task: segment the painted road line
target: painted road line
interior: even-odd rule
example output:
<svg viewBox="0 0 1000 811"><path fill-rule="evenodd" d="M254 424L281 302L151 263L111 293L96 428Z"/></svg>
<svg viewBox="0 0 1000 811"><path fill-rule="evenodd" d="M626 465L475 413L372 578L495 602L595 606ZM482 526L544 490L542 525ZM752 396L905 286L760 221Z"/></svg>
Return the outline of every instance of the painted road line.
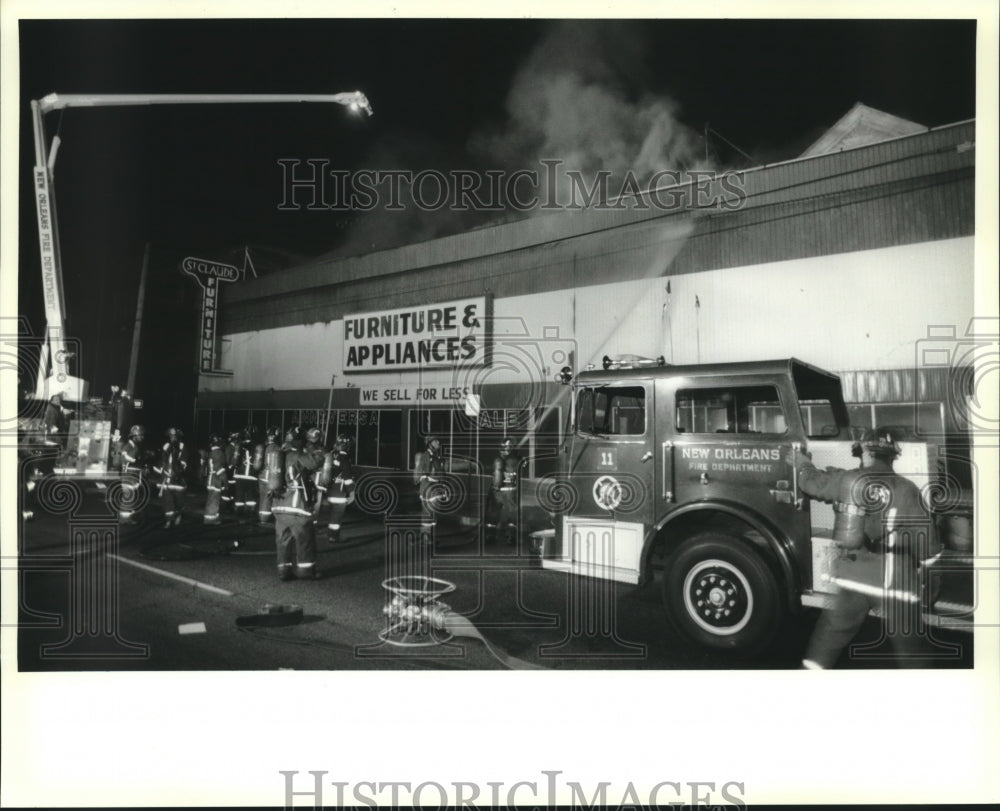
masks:
<svg viewBox="0 0 1000 811"><path fill-rule="evenodd" d="M204 622L197 622L193 623L189 623L178 625L178 631L180 635L191 634L207 633L207 629Z"/></svg>
<svg viewBox="0 0 1000 811"><path fill-rule="evenodd" d="M143 570L162 575L168 578L212 592L226 596L234 596L234 593L224 589L189 578L175 574L171 572L145 564L111 553L107 553L107 556L119 561Z"/></svg>

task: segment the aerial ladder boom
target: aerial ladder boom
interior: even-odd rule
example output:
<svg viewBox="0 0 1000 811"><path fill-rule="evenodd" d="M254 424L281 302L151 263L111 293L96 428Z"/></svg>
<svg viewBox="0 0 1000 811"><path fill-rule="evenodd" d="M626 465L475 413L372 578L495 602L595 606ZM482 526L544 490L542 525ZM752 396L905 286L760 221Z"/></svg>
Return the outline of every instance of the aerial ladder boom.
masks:
<svg viewBox="0 0 1000 811"><path fill-rule="evenodd" d="M70 374L69 365L72 353L67 350L65 334L65 317L66 311L53 184L54 166L60 136L54 136L50 152L47 147L44 123L45 113L75 107L139 106L168 104L319 103L333 103L349 107L352 111L370 116L374 113L367 98L360 90L330 94L50 94L31 102L35 155L33 190L35 197L39 233L43 290L46 318L46 338L40 360L35 396L44 400L60 392L66 400L77 402L86 401L89 387L85 381Z"/></svg>
<svg viewBox="0 0 1000 811"><path fill-rule="evenodd" d="M37 399L47 400L55 394L62 394L65 400L79 402L86 400L88 395L88 382L70 374L69 362L73 355L67 348L65 337L65 299L53 187L53 170L59 143L58 135L53 140L51 152L47 154L44 124L44 110L38 101L32 100L31 105L33 124L35 155L33 193L35 197L40 249L42 282L46 321L45 339L40 356L35 395Z"/></svg>

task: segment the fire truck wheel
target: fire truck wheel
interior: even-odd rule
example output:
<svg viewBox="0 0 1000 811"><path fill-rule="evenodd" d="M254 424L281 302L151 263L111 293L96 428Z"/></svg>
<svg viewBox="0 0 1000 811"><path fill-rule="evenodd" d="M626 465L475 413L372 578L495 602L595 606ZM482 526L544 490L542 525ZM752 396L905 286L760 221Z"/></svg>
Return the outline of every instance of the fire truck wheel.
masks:
<svg viewBox="0 0 1000 811"><path fill-rule="evenodd" d="M663 595L669 619L679 633L704 647L741 654L755 653L766 647L783 621L783 604L777 579L768 564L754 549L735 537L717 533L704 533L684 541L666 563L663 578Z"/></svg>

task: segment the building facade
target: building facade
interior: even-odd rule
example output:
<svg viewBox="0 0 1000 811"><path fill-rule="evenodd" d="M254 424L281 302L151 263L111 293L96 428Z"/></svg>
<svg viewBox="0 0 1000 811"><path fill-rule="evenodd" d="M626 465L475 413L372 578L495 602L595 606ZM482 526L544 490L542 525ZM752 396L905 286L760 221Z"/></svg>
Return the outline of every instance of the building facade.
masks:
<svg viewBox="0 0 1000 811"><path fill-rule="evenodd" d="M567 426L567 389L555 381L563 366L580 371L608 356L638 355L680 365L793 357L840 374L855 424L898 425L931 440L967 487L965 398L971 391L970 360L960 348L973 317L975 124L966 122L861 144L845 118L820 153L719 179L661 189L655 205L642 196L619 208L565 210L361 256L322 258L278 274L226 288L219 315L223 376L203 375L199 382L198 433L247 425L314 425L354 436L358 466L394 470L409 470L427 432L441 436L457 464L483 470L504 436L517 438L536 475L544 470Z"/></svg>

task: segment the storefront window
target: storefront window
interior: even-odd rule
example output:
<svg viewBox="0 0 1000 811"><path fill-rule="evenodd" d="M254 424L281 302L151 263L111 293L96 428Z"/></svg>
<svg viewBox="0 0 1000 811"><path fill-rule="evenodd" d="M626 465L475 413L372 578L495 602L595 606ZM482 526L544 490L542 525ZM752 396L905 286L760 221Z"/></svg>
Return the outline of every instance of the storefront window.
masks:
<svg viewBox="0 0 1000 811"><path fill-rule="evenodd" d="M278 428L279 438L284 436L284 412L281 410L273 409L267 411L265 420L262 429L266 431L267 427L274 427Z"/></svg>
<svg viewBox="0 0 1000 811"><path fill-rule="evenodd" d="M378 466L382 468L400 469L405 467L402 457L402 412L398 410L380 410L379 415L378 454Z"/></svg>
<svg viewBox="0 0 1000 811"><path fill-rule="evenodd" d="M861 430L874 427L894 427L906 438L916 441L940 441L944 435L944 425L941 402L934 401L922 403L878 403L852 404L848 406L852 428Z"/></svg>
<svg viewBox="0 0 1000 811"><path fill-rule="evenodd" d="M337 412L337 436L343 435L351 439L354 447L354 461L357 461L357 449L358 445L357 438L357 411L352 409L344 409ZM331 444L336 437L330 437Z"/></svg>
<svg viewBox="0 0 1000 811"><path fill-rule="evenodd" d="M807 438L833 438L838 436L840 432L831 404L827 401L800 401L800 414Z"/></svg>
<svg viewBox="0 0 1000 811"><path fill-rule="evenodd" d="M232 432L237 431L241 431L247 426L250 412L246 409L235 409L223 411L222 429L221 433L227 435Z"/></svg>
<svg viewBox="0 0 1000 811"><path fill-rule="evenodd" d="M409 450L407 456L407 468L413 469L416 454L424 450L426 437L431 436L438 437L446 453L450 453L453 445L452 420L452 409L414 409L409 412ZM459 437L460 452L465 452L464 443Z"/></svg>
<svg viewBox="0 0 1000 811"><path fill-rule="evenodd" d="M363 466L378 467L379 435L380 412L376 410L362 410L357 412L357 445L356 464Z"/></svg>
<svg viewBox="0 0 1000 811"><path fill-rule="evenodd" d="M871 404L852 404L847 406L853 435L862 431L873 427L873 416Z"/></svg>

